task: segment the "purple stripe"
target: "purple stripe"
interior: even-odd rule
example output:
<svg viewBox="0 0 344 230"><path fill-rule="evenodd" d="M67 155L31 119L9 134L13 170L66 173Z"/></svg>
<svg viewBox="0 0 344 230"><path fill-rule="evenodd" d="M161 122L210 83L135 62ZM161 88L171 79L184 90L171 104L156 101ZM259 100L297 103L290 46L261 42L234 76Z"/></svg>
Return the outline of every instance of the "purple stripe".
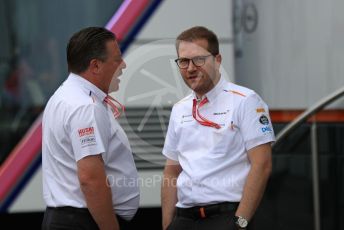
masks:
<svg viewBox="0 0 344 230"><path fill-rule="evenodd" d="M117 22L125 11L127 7L128 7L132 0L125 0L121 5L120 7L113 16L110 20L106 25L106 29L111 30L112 28Z"/></svg>

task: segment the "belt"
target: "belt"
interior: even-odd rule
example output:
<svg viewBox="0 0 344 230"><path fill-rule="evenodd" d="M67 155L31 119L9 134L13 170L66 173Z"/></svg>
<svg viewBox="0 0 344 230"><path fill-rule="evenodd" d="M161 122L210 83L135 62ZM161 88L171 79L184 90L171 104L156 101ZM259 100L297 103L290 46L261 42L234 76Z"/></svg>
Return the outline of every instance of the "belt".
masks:
<svg viewBox="0 0 344 230"><path fill-rule="evenodd" d="M49 210L53 211L67 214L68 213L72 214L71 213L79 215L81 215L84 217L89 218L93 220L93 218L91 214L88 209L89 208L79 208L68 206L62 206L60 207L47 207L47 210ZM116 215L118 221L129 222L118 215Z"/></svg>
<svg viewBox="0 0 344 230"><path fill-rule="evenodd" d="M47 207L48 210L60 211L64 212L73 213L80 213L90 215L90 213L88 209L89 208L79 208L68 206L63 206L61 207Z"/></svg>
<svg viewBox="0 0 344 230"><path fill-rule="evenodd" d="M44 219L45 224L44 222L45 227L41 229L50 229L49 225L53 223L58 224L65 225L71 227L67 229L83 229L94 230L99 229L96 222L94 220L92 216L87 208L79 208L67 206L63 206L65 207L47 207Z"/></svg>
<svg viewBox="0 0 344 230"><path fill-rule="evenodd" d="M236 211L237 208L239 204L238 202L221 202L223 203L214 204L203 206L197 206L189 208L181 208L177 207L176 211L176 215L179 216L188 218L193 219L201 219L225 213Z"/></svg>

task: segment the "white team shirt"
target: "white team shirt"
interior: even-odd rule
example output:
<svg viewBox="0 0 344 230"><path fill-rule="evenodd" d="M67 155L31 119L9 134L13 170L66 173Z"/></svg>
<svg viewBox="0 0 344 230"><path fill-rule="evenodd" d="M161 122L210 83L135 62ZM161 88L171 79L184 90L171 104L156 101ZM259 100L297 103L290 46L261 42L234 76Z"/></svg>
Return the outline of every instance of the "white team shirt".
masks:
<svg viewBox="0 0 344 230"><path fill-rule="evenodd" d="M178 201L176 206L182 208L228 201L233 202L239 202L242 196L243 188L251 165L248 160L247 151L256 146L275 141L274 133L270 119L267 105L254 91L228 82L221 78L214 88L205 95L210 101L198 109L200 114L207 119L219 124L221 128L217 129L199 124L192 116L193 99L196 98L194 92L177 103L173 107L163 150L163 154L168 158L179 162L183 170L177 180L177 189Z"/></svg>
<svg viewBox="0 0 344 230"><path fill-rule="evenodd" d="M111 186L113 207L116 213L125 219L130 220L135 214L138 208L139 202L139 189L137 181L138 176L128 139L122 128L119 125L112 112L104 101L106 94L90 82L79 76L71 73L67 79L59 88L50 99L45 109L42 122L43 128L42 159L43 181L43 195L47 206L52 207L69 206L81 208L86 208L86 202L83 194L81 190L77 174L77 161L87 156L101 154L104 161L108 182Z"/></svg>

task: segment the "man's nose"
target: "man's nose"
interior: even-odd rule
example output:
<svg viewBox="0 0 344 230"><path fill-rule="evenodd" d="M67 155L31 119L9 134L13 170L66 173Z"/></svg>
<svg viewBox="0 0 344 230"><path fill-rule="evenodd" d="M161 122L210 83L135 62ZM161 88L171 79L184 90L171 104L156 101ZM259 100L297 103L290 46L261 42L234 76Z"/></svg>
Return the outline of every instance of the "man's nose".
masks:
<svg viewBox="0 0 344 230"><path fill-rule="evenodd" d="M192 60L189 60L187 71L191 72L197 69L197 68L194 64Z"/></svg>
<svg viewBox="0 0 344 230"><path fill-rule="evenodd" d="M123 70L124 69L126 68L126 62L123 60L121 64Z"/></svg>

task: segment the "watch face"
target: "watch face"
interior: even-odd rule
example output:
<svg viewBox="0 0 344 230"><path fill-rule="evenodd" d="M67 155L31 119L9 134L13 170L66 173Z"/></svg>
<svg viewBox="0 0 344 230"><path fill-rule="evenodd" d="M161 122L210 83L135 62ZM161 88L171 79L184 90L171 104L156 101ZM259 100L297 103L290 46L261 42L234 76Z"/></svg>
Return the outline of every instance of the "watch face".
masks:
<svg viewBox="0 0 344 230"><path fill-rule="evenodd" d="M241 229L243 229L247 227L248 225L248 221L244 218L240 216L236 216L235 219L236 221L235 222L237 226Z"/></svg>
<svg viewBox="0 0 344 230"><path fill-rule="evenodd" d="M241 217L239 217L238 220L238 225L242 228L246 228L248 224L248 221L245 219Z"/></svg>

